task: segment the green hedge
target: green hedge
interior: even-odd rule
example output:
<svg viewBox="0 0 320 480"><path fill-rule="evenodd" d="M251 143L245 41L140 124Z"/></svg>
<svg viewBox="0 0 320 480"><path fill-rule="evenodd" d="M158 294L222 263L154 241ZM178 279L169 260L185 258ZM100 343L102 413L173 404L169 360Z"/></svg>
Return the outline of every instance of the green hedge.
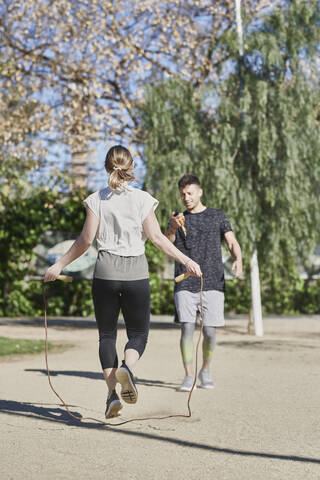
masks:
<svg viewBox="0 0 320 480"><path fill-rule="evenodd" d="M34 280L25 281L26 277L38 273L30 270L30 262L33 256L33 250L40 240L43 233L49 230L58 231L80 232L85 216L82 200L88 193L81 191L62 197L57 192L38 191L31 196L17 200L13 198L1 199L0 232L0 316L39 316L43 315L42 282ZM265 271L262 265L261 270L262 300L264 313L284 314L299 313L313 314L320 313L320 280L312 281L299 279L293 269L280 269L276 272ZM75 280L71 283L55 282L46 285L49 302L49 315L55 316L64 315L87 316L93 314L93 306L91 298L91 280ZM164 255L160 252L148 241L146 245L146 254L149 261L151 293L151 310L153 314L174 314L173 297L173 281L164 280L162 275L164 259ZM250 286L249 277L244 280L235 280L227 281L226 312L248 313L250 304Z"/></svg>

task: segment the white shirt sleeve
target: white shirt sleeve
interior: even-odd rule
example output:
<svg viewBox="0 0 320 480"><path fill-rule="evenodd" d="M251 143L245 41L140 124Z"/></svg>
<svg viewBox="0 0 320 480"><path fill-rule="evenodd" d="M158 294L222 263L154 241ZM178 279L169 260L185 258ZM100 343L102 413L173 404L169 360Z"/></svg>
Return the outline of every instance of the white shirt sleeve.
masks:
<svg viewBox="0 0 320 480"><path fill-rule="evenodd" d="M143 222L147 217L151 211L151 210L155 211L159 203L158 201L147 192L143 192L141 211L141 220L142 224Z"/></svg>
<svg viewBox="0 0 320 480"><path fill-rule="evenodd" d="M100 218L100 201L99 192L95 192L87 197L83 202L85 205L89 207L92 212L96 215L99 220Z"/></svg>

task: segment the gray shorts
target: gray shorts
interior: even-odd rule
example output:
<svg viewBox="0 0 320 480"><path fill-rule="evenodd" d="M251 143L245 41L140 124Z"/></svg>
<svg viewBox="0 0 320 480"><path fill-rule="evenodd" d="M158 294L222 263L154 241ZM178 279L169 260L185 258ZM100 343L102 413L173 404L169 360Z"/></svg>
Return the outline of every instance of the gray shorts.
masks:
<svg viewBox="0 0 320 480"><path fill-rule="evenodd" d="M209 326L220 327L225 325L224 314L224 293L216 290L203 291L203 301L204 323L205 326ZM196 321L197 313L199 313L201 321L200 300L200 292L196 293L190 292L186 290L183 290L175 293L175 304L179 321L182 323L195 323Z"/></svg>

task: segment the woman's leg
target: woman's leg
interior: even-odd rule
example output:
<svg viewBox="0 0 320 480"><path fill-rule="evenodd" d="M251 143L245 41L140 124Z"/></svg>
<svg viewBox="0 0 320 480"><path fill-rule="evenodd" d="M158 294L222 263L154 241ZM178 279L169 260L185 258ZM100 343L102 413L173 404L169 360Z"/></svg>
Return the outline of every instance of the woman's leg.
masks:
<svg viewBox="0 0 320 480"><path fill-rule="evenodd" d="M124 318L128 339L125 349L124 355L125 363L130 369L132 369L145 350L149 332L150 314L150 294L149 279L142 279L144 280L126 281L122 282L122 287L120 300L121 308Z"/></svg>
<svg viewBox="0 0 320 480"><path fill-rule="evenodd" d="M118 366L118 359L116 349L117 327L117 323L120 310L120 291L119 293L120 282L110 280L106 280L94 278L92 286L92 293L96 320L99 331L99 356L105 379L110 392L115 388L116 382L115 373Z"/></svg>

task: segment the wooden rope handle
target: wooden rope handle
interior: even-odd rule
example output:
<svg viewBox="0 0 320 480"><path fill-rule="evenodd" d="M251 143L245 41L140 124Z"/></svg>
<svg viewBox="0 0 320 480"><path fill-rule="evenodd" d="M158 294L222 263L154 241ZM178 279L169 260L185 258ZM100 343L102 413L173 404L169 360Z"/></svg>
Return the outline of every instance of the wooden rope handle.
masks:
<svg viewBox="0 0 320 480"><path fill-rule="evenodd" d="M59 275L57 278L57 280L59 280L67 282L72 282L73 280L73 278L69 276L63 275Z"/></svg>
<svg viewBox="0 0 320 480"><path fill-rule="evenodd" d="M175 278L175 282L179 283L180 282L184 280L190 276L191 274L192 273L187 272L185 273L184 273L180 275Z"/></svg>

